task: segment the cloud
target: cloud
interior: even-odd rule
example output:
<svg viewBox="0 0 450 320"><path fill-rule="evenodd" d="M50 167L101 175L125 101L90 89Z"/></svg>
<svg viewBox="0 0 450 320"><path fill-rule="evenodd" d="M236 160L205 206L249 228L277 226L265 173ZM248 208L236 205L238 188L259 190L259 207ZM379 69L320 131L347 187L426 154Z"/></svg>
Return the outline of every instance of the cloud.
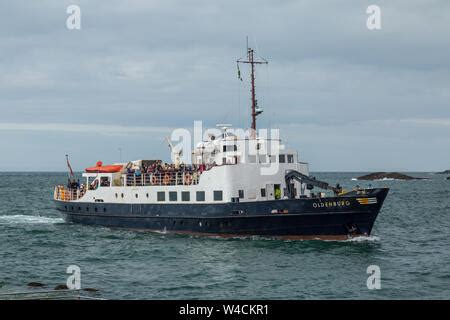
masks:
<svg viewBox="0 0 450 320"><path fill-rule="evenodd" d="M62 147L52 141L50 133L63 132L71 136L85 132L114 136L141 135L156 136L175 127L189 127L195 119L203 120L206 126L227 122L239 127L249 125L249 104L248 69L241 67L244 83L237 80L235 60L245 54L245 37L249 34L249 42L270 64L266 67L257 68L256 79L258 103L265 110L258 122L259 127L285 127L290 143L301 149L314 148L314 141L373 140L377 147L389 153L388 146L405 152L397 158L411 168L442 165L442 160L429 157L430 141L441 141L435 148L450 147L446 136L450 114L450 42L448 38L448 16L450 2L436 0L425 3L419 0L381 1L382 31L368 31L366 27L366 9L373 1L288 1L252 0L244 2L236 0L220 1L197 0L189 1L107 1L78 0L82 13L82 30L69 32L66 27L66 7L74 2L50 0L35 2L18 0L0 3L0 129L9 138L0 137L0 143L16 142L0 160L0 168L16 160L22 149L32 144L48 150ZM309 152L309 161L328 168L322 159L329 159L329 150L321 148ZM429 151L418 155L417 163L413 163L411 149L401 148L414 140L417 148ZM364 165L375 167L384 157L381 151L364 160ZM347 167L349 155L343 154L332 162L335 167ZM86 139L80 147L95 148L97 143ZM140 146L136 144L130 154L138 156ZM42 153L42 161L49 161L50 153ZM163 152L167 150L155 146L154 151Z"/></svg>
<svg viewBox="0 0 450 320"><path fill-rule="evenodd" d="M141 134L145 133L150 134L169 134L174 128L164 127L156 127L150 126L146 127L134 126L107 125L97 124L84 124L62 123L0 123L0 131L35 131L54 132L86 133L91 133L111 135L118 135Z"/></svg>

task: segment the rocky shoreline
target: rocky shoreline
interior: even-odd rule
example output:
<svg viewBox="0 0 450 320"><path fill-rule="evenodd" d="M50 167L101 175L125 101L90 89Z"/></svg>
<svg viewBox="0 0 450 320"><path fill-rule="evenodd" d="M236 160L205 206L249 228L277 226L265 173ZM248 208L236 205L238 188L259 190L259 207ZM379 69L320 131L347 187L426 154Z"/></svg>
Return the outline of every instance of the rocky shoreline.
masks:
<svg viewBox="0 0 450 320"><path fill-rule="evenodd" d="M372 173L358 177L357 180L427 180L428 178L419 177L415 177L400 173L396 172L374 172L376 173Z"/></svg>

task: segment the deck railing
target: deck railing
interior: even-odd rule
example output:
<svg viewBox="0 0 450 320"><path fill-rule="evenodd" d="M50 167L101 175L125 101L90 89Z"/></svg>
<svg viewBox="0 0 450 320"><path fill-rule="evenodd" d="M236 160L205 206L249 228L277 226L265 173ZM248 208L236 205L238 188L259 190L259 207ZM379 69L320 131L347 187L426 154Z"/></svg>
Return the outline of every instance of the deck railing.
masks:
<svg viewBox="0 0 450 320"><path fill-rule="evenodd" d="M54 194L54 198L55 200L68 201L72 201L80 199L85 193L85 188L79 188L75 189L64 187L66 186L59 185L55 187Z"/></svg>
<svg viewBox="0 0 450 320"><path fill-rule="evenodd" d="M171 185L195 185L199 183L200 172L195 172L182 171L178 172L172 172L154 173L138 175L133 174L123 175L124 183L125 186L149 186L156 185L160 186Z"/></svg>
<svg viewBox="0 0 450 320"><path fill-rule="evenodd" d="M176 171L174 172L166 172L137 175L133 174L124 174L120 183L120 186L132 187L141 186L158 186L181 185L198 185L201 173L196 171L191 172L189 171ZM77 188L68 188L62 185L57 185L54 190L54 199L62 201L74 201L83 197L86 192L86 187L84 186ZM94 190L99 187L98 181L94 186L90 185L88 190ZM107 187L110 187L109 183Z"/></svg>

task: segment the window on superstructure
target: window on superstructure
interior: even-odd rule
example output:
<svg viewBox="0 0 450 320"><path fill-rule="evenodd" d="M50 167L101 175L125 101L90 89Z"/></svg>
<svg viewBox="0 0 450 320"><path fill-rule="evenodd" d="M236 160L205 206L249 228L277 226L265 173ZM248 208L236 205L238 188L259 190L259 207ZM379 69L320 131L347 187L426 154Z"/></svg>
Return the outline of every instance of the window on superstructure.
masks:
<svg viewBox="0 0 450 320"><path fill-rule="evenodd" d="M222 201L223 199L223 191L219 190L217 190L213 192L214 200L215 201Z"/></svg>
<svg viewBox="0 0 450 320"><path fill-rule="evenodd" d="M287 158L288 161L286 162L290 163L294 163L294 158L293 154L289 154L288 153Z"/></svg>
<svg viewBox="0 0 450 320"><path fill-rule="evenodd" d="M260 155L259 158L259 162L262 163L266 163L266 155Z"/></svg>
<svg viewBox="0 0 450 320"><path fill-rule="evenodd" d="M169 194L169 201L177 201L177 192L175 191L170 191Z"/></svg>
<svg viewBox="0 0 450 320"><path fill-rule="evenodd" d="M101 177L100 180L100 186L103 187L110 187L110 182L109 177Z"/></svg>
<svg viewBox="0 0 450 320"><path fill-rule="evenodd" d="M203 191L197 191L196 194L196 200L199 201L205 201L205 192Z"/></svg>
<svg viewBox="0 0 450 320"><path fill-rule="evenodd" d="M190 192L188 191L182 191L181 198L182 196L182 201L190 201Z"/></svg>
<svg viewBox="0 0 450 320"><path fill-rule="evenodd" d="M138 198L138 194L135 194L135 197Z"/></svg>
<svg viewBox="0 0 450 320"><path fill-rule="evenodd" d="M159 192L157 192L157 201L165 201L165 192L163 191Z"/></svg>
<svg viewBox="0 0 450 320"><path fill-rule="evenodd" d="M280 154L279 157L279 163L285 163L286 161L285 155L284 154Z"/></svg>
<svg viewBox="0 0 450 320"><path fill-rule="evenodd" d="M244 190L238 190L238 194L240 199L244 198Z"/></svg>
<svg viewBox="0 0 450 320"><path fill-rule="evenodd" d="M237 146L235 145L224 145L223 148L223 152L237 151Z"/></svg>
<svg viewBox="0 0 450 320"><path fill-rule="evenodd" d="M260 192L261 190L261 197L266 197L266 189L265 188L261 188Z"/></svg>

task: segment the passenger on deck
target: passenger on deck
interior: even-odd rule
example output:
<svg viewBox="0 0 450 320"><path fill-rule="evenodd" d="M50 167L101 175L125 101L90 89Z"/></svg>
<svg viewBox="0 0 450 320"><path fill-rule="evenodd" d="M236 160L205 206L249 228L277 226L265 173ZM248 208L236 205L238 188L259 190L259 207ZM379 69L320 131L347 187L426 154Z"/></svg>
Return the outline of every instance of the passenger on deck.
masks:
<svg viewBox="0 0 450 320"><path fill-rule="evenodd" d="M137 168L134 173L136 177L140 177L141 175L141 170L138 168Z"/></svg>

